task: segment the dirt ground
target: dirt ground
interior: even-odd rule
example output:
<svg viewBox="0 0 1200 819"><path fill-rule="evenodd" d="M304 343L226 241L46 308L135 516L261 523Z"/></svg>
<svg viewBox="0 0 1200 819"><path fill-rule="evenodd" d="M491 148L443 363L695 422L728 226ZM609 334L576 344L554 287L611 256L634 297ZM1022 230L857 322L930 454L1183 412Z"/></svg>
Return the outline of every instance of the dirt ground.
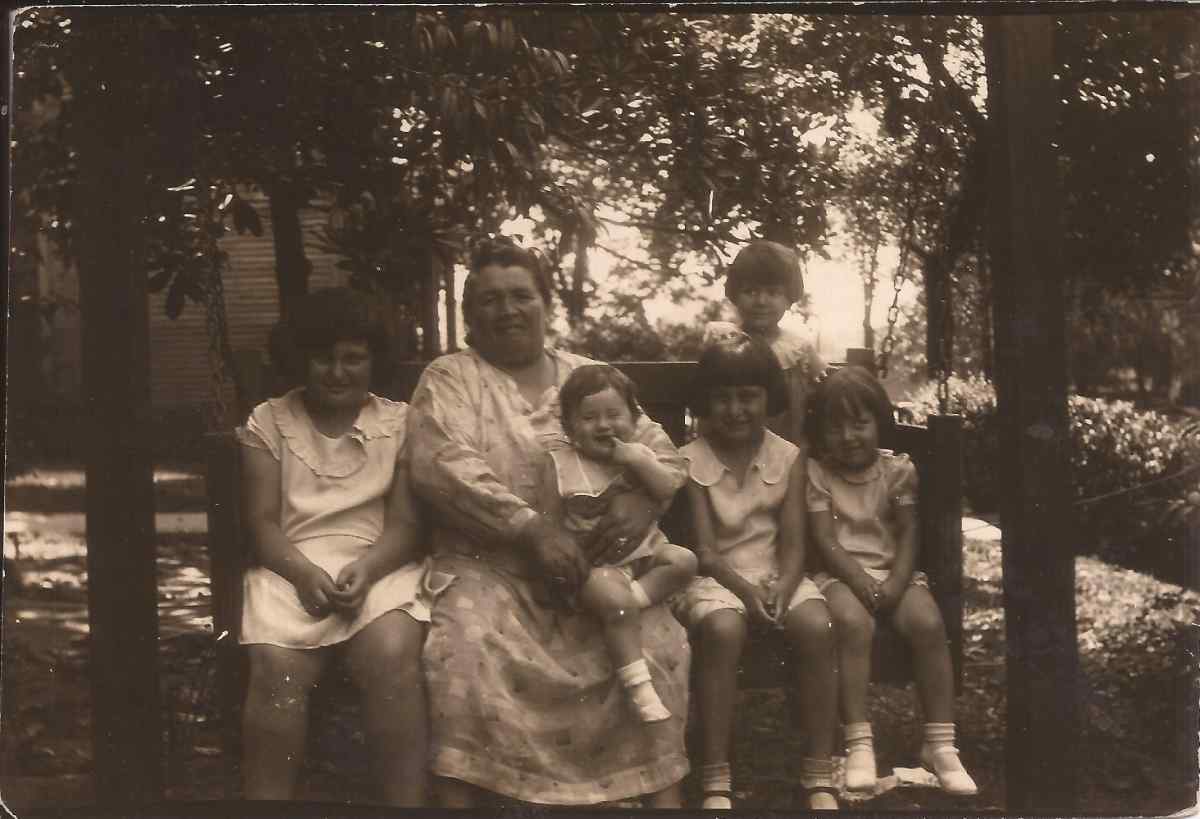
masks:
<svg viewBox="0 0 1200 819"><path fill-rule="evenodd" d="M1093 559L1077 560L1077 606L1082 674L1081 814L1171 814L1193 805L1197 795L1197 623L1200 619L1200 595ZM7 485L0 751L0 796L15 813L85 805L93 800L87 637L85 550L82 536L54 529L55 516L82 510L82 477L76 472L46 470ZM160 532L158 539L162 686L165 723L163 765L169 800L224 799L227 783L221 749L208 604L206 540L202 532ZM965 551L964 690L957 704L961 754L981 788L978 797L956 800L930 788L901 786L868 800L843 803L857 811L974 813L1004 811L1004 664L1005 644L998 541L977 539L967 533ZM739 808L780 811L792 808L800 745L787 726L783 691L744 691L733 765ZM314 727L304 797L317 801L362 802L370 799L361 729L354 705L340 701L328 705ZM916 766L920 724L913 689L876 685L871 696L880 770ZM157 482L160 512L203 512L203 481L185 470L163 473Z"/></svg>

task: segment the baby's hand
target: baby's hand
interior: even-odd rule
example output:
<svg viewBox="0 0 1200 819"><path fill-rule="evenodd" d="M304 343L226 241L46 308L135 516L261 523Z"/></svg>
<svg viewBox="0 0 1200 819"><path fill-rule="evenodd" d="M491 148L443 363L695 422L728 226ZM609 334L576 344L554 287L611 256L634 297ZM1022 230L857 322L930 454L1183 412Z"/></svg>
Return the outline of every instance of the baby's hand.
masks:
<svg viewBox="0 0 1200 819"><path fill-rule="evenodd" d="M646 458L656 458L652 449L643 444L636 442L625 442L618 439L613 440L612 459L615 463L627 466Z"/></svg>

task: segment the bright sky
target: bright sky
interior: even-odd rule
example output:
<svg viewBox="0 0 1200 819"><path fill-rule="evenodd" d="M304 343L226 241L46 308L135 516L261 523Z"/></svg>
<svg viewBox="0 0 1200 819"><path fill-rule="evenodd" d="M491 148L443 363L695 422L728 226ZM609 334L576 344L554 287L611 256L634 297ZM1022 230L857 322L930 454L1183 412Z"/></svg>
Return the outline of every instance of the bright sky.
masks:
<svg viewBox="0 0 1200 819"><path fill-rule="evenodd" d="M810 297L812 318L807 324L798 313L790 314L783 319L783 326L810 335L823 355L832 360L840 360L847 347L862 347L863 287L852 252L837 234L832 234L826 249L831 259L815 257L807 262L805 286ZM677 305L666 292L645 302L646 314L651 323L661 320L683 323L692 321L700 305L709 301L724 301L723 284L705 285L699 276L694 276L693 302ZM880 249L880 279L873 304L872 325L882 334L893 292L892 275L898 260L897 247L889 245ZM601 301L619 282L608 275L618 260L600 247L592 251L590 271L597 288L596 298ZM636 229L609 225L607 233L600 235L599 243L634 259L641 255L637 244L638 236ZM533 228L532 219L514 219L504 224L503 233L511 235L529 236ZM914 302L916 292L913 283L906 283L901 294L901 305ZM731 306L727 304L728 318L735 318ZM837 214L833 213L833 225L840 223Z"/></svg>

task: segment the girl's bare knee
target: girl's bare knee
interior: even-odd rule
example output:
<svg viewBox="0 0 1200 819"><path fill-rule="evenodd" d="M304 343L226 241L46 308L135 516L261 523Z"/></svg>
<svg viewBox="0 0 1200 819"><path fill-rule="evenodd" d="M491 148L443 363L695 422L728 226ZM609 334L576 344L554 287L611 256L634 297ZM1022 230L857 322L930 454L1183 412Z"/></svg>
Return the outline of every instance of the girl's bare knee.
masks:
<svg viewBox="0 0 1200 819"><path fill-rule="evenodd" d="M785 633L790 643L808 653L825 653L833 648L835 640L834 628L828 609L817 601L809 601L790 611L787 615L784 623Z"/></svg>
<svg viewBox="0 0 1200 819"><path fill-rule="evenodd" d="M748 629L745 618L739 613L731 609L724 609L711 613L701 621L698 627L700 641L710 650L715 650L725 654L740 655L747 637Z"/></svg>

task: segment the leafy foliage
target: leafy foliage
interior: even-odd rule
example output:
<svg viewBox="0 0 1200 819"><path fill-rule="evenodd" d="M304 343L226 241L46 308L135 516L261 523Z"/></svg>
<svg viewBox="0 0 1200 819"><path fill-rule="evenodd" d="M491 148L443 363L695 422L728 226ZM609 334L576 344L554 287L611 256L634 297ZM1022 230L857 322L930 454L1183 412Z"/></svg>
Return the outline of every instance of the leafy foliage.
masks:
<svg viewBox="0 0 1200 819"><path fill-rule="evenodd" d="M1123 561L1155 561L1155 556L1138 553L1157 550L1164 552L1160 564L1179 570L1171 561L1182 558L1189 546L1190 511L1174 501L1189 503L1194 480L1180 481L1200 460L1200 440L1195 424L1177 422L1158 412L1138 410L1132 403L1071 395L1068 402L1069 436L1068 453L1074 503L1072 511L1080 535L1078 542L1104 556ZM973 511L990 512L997 508L1001 491L999 468L1002 456L994 387L982 376L951 377L949 412L964 416L965 443L964 462L965 494ZM915 418L919 423L938 410L934 384L915 391L911 398ZM1188 514L1170 514L1171 509L1184 509Z"/></svg>

